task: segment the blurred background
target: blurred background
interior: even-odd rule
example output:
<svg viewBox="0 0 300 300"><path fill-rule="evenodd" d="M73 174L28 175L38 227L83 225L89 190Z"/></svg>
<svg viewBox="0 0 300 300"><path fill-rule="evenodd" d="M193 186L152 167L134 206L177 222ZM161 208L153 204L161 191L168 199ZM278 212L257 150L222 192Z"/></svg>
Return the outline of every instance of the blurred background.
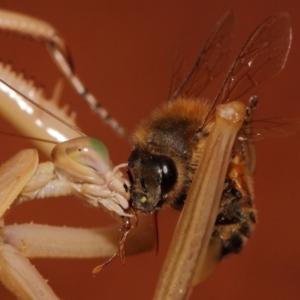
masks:
<svg viewBox="0 0 300 300"><path fill-rule="evenodd" d="M236 46L232 57L236 54L252 31L267 17L275 13L285 11L291 15L293 31L292 48L285 68L280 75L265 82L250 92L259 94L259 106L256 116L262 118L277 116L300 116L299 64L300 38L299 1L258 1L200 0L178 1L104 1L54 0L34 1L0 0L0 8L13 10L40 18L54 25L65 39L72 53L77 74L113 116L130 131L153 109L167 100L171 80L176 62L176 53L183 53L187 68L191 65L206 38L220 17L229 10L234 10L237 20ZM258 212L258 224L252 237L242 253L222 261L213 275L195 289L191 299L299 299L300 253L299 223L300 196L299 181L300 159L299 152L300 138L299 134L282 139L267 139L257 142L257 171L255 175L255 201ZM93 279L91 272L101 260L59 260L35 259L33 263L61 299L151 299L153 294L160 270L168 248L179 213L171 210L163 210L159 215L160 248L157 257L154 251L126 258L125 267L117 258ZM32 202L14 208L7 216L6 223L23 223L32 221L37 223L83 227L98 227L113 223L113 219L104 211L85 207L76 199L59 198ZM3 32L0 36L0 58L6 62L11 62L16 70L24 71L27 76L35 78L37 83L45 87L46 93L50 96L58 76L57 69L42 46L32 41ZM78 124L86 134L102 139L109 148L114 165L127 161L130 151L130 143L117 136L94 115L90 112L86 104L66 85L62 102L71 104L72 109L78 112ZM1 135L2 144L0 157L1 163L21 149L32 147L30 142ZM226 72L203 93L207 97L212 97L216 94ZM4 288L0 286L0 299L15 299ZM1 120L1 130L13 131L11 125Z"/></svg>

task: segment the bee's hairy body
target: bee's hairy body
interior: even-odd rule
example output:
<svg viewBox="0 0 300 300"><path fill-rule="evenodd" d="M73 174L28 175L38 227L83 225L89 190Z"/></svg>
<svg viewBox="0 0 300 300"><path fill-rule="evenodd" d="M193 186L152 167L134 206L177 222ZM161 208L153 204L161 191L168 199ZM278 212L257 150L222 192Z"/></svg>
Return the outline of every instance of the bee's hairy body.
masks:
<svg viewBox="0 0 300 300"><path fill-rule="evenodd" d="M154 111L148 118L144 119L135 132L133 138L134 149L129 159L129 173L132 178L131 194L133 206L140 212L149 213L159 210L163 206L170 206L177 209L182 209L192 180L207 139L214 122L208 119L201 131L198 130L207 114L208 108L205 101L186 99L178 99L167 103L161 108ZM234 154L226 178L224 191L220 203L220 211L217 218L213 234L214 238L221 238L222 249L220 258L229 253L236 253L240 251L246 239L250 237L255 218L252 202L252 182L247 170L247 164L241 153ZM171 169L172 173L171 179L167 178L167 184L160 176L160 167L152 168L161 157L171 161L166 163L172 165ZM165 194L161 185L168 185Z"/></svg>

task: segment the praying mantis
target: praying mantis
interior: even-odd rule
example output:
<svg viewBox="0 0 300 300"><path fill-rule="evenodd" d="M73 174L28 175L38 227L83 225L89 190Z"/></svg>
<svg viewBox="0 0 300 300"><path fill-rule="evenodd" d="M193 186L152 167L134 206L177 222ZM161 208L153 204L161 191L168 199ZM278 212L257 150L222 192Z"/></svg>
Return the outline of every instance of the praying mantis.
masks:
<svg viewBox="0 0 300 300"><path fill-rule="evenodd" d="M55 147L51 154L56 164L50 162L37 166L38 160L37 152L31 149L22 151L2 165L1 198L1 218L16 200L20 203L37 198L75 194L83 196L86 202L96 207L101 203L111 212L122 217L133 217L126 210L129 206L128 184L118 169L112 167L107 149L103 143L94 139L87 140L84 136L62 143ZM13 294L22 299L58 299L53 292L24 256L31 257L76 257L94 256L99 251L87 255L83 254L82 249L76 254L76 247L87 249L96 245L95 235L102 236L94 230L88 230L86 237L90 242L79 234L85 230L65 228L65 235L60 235L58 228L32 224L17 226L16 233L24 230L28 233L18 238L16 234L6 232L14 229L3 225L1 255L1 281ZM7 113L16 112L19 106L25 115L21 118L24 124L32 122L56 137L65 139L64 135L45 121L40 113L35 111L37 104L30 106L33 102L30 98L25 99L27 94L37 102L42 98L39 91L30 83L4 65L2 69L1 92L2 99L6 97L7 105L12 104L17 106L8 108ZM59 42L51 40L56 34L52 27L38 20L8 11L1 11L2 28L23 33L38 39L45 40L45 44L52 47L54 42L54 51L58 50L58 56L65 50ZM107 245L105 238L114 238L110 229L99 244ZM18 86L23 93L14 89L10 85ZM42 99L39 105L48 106ZM32 249L30 245L37 245L36 251ZM66 114L63 118L71 121ZM69 160L68 166L61 167ZM29 119L25 120L27 114L31 115ZM67 153L68 159L62 158ZM62 63L66 62L66 57L64 57ZM60 123L64 123L63 119L59 119ZM81 133L73 127L73 131ZM112 250L107 249L106 255ZM77 79L76 84L81 84ZM40 30L44 28L40 36ZM46 35L50 30L50 36ZM77 163L71 166L77 159ZM68 188L68 182L72 184ZM71 239L75 244L71 245ZM63 249L68 249L65 253ZM45 112L50 115L49 111Z"/></svg>
<svg viewBox="0 0 300 300"><path fill-rule="evenodd" d="M112 151L118 151L116 150L112 149L114 150ZM122 285L124 283L119 283ZM73 50L73 49L72 48L72 50ZM160 255L161 255L161 254L160 253ZM95 263L94 264L95 266ZM96 264L97 264L97 263L96 262ZM119 266L118 265L118 267L119 267ZM104 276L104 275L103 274L103 276Z"/></svg>

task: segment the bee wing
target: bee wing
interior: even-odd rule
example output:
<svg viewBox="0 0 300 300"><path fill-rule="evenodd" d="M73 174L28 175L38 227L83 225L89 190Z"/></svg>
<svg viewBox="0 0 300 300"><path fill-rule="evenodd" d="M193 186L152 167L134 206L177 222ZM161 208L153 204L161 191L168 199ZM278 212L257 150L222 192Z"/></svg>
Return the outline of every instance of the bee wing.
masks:
<svg viewBox="0 0 300 300"><path fill-rule="evenodd" d="M248 124L243 126L238 135L238 139L241 143L236 143L234 151L236 152L243 153L247 163L250 174L254 173L256 165L256 157L254 144L253 142L269 137L281 138L289 136L294 134L299 131L300 127L300 118L284 117L275 117L266 119L262 120L255 120Z"/></svg>
<svg viewBox="0 0 300 300"><path fill-rule="evenodd" d="M229 11L218 22L211 33L204 46L201 50L193 66L188 74L179 86L172 95L169 100L174 100L179 97L186 98L198 98L205 87L217 76L221 73L228 63L229 55L231 51L234 37L235 19L233 12ZM171 89L177 82L177 76L175 76L176 81L172 82ZM182 64L180 63L180 69Z"/></svg>
<svg viewBox="0 0 300 300"><path fill-rule="evenodd" d="M262 120L258 120L252 121L250 126L252 130L249 137L248 131L248 127L244 126L239 136L239 140L248 140L253 141L262 139L266 137L273 137L278 138L287 137L294 134L300 130L300 118L296 117L295 118L291 117L275 117ZM243 130L247 131L245 135L243 135Z"/></svg>
<svg viewBox="0 0 300 300"><path fill-rule="evenodd" d="M292 35L290 20L290 16L286 13L279 13L268 18L260 25L256 29L249 38L236 58L217 96L213 102L203 123L202 127L210 114L214 110L218 104L239 99L243 95L254 86L266 79L271 77L279 73L284 68L291 45Z"/></svg>

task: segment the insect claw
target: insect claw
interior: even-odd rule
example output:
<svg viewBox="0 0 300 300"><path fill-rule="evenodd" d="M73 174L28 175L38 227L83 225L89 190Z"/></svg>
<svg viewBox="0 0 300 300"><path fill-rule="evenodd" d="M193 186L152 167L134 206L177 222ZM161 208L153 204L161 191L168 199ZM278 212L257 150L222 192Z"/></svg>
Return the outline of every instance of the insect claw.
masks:
<svg viewBox="0 0 300 300"><path fill-rule="evenodd" d="M95 267L92 272L93 276L95 277L102 269L104 267L108 264L115 258L118 253L117 251L116 253L105 262L102 264Z"/></svg>
<svg viewBox="0 0 300 300"><path fill-rule="evenodd" d="M102 268L109 264L118 254L120 258L123 265L125 265L125 242L128 234L133 227L132 226L131 221L129 217L121 217L123 222L123 224L120 230L118 242L118 248L116 252L106 261L102 264L98 266L95 267L92 272L93 276L94 276L102 270Z"/></svg>

